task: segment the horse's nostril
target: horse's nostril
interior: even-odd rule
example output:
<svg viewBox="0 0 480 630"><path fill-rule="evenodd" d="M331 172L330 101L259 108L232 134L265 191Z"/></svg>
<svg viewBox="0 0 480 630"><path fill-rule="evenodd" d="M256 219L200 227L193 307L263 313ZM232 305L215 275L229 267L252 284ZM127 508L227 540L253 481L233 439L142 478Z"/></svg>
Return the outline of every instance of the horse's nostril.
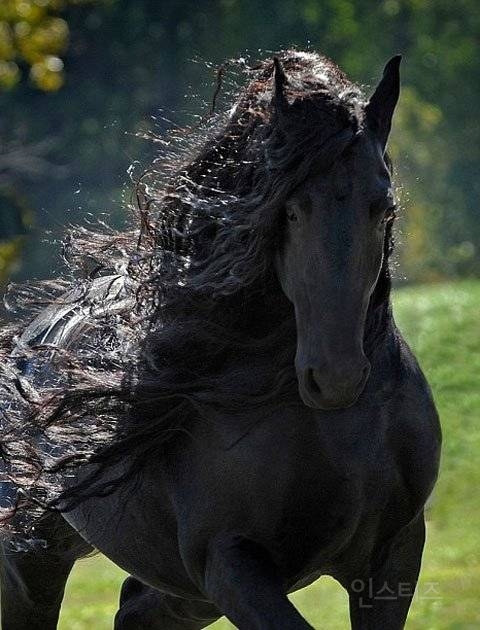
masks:
<svg viewBox="0 0 480 630"><path fill-rule="evenodd" d="M305 394L307 403L318 408L337 408L348 406L357 399L364 387L368 379L370 371L370 364L367 362L356 367L344 365L343 369L329 370L328 369L322 370L310 367L305 369L303 375L303 383L300 388L300 392Z"/></svg>
<svg viewBox="0 0 480 630"><path fill-rule="evenodd" d="M364 367L362 373L362 378L360 382L361 382L365 383L367 380L369 376L371 367L369 363L367 363Z"/></svg>
<svg viewBox="0 0 480 630"><path fill-rule="evenodd" d="M306 379L308 388L312 393L317 394L321 393L320 387L319 382L320 384L320 379L318 371L314 369L307 369L307 377Z"/></svg>

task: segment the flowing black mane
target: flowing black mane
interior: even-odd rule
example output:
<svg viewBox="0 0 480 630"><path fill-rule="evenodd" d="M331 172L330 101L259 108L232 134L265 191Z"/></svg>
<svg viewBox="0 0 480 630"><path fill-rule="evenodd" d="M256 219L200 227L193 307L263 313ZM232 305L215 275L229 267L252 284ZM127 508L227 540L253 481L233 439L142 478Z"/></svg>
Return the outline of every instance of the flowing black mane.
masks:
<svg viewBox="0 0 480 630"><path fill-rule="evenodd" d="M331 61L316 54L287 51L278 55L282 68L270 59L244 69L247 80L229 111L212 116L202 127L184 133L180 144L172 137L164 141L165 154L136 185L138 216L129 230L72 228L65 242L65 256L70 268L70 280L43 282L36 287L14 287L6 302L23 317L21 325L4 329L0 395L1 445L6 477L20 490L18 506L57 507L61 486L58 473L89 460L105 468L128 452L137 453L134 469L140 469L147 452L160 449L197 417L207 418L212 409L227 409L232 413L249 406L299 404L293 367L296 329L292 306L281 291L273 267L274 254L281 245L284 202L313 169L326 169L363 132L365 96ZM389 313L391 224L386 232L384 264L370 305L366 336L366 352L372 349ZM93 476L68 495L68 506L87 494L106 492L111 488L98 488ZM248 373L237 368L239 361L251 365Z"/></svg>

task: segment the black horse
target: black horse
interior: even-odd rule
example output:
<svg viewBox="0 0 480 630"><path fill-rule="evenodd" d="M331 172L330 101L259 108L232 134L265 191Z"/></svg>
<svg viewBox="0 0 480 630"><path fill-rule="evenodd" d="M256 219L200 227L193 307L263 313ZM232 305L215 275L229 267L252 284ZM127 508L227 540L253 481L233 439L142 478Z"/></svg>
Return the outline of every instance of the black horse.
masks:
<svg viewBox="0 0 480 630"><path fill-rule="evenodd" d="M72 230L64 250L77 279L16 292L38 303L48 292L51 304L28 325L4 332L1 441L4 475L2 610L3 630L55 629L64 585L75 559L96 547L132 575L123 585L115 629L198 630L225 614L240 630L310 628L286 596L328 573L349 592L351 623L355 630L396 630L403 629L419 572L424 539L424 505L435 483L439 461L440 429L430 390L416 361L396 327L391 311L389 262L395 207L390 164L385 149L399 90L399 56L387 62L382 80L368 101L331 61L312 53L289 51L246 70L249 80L230 109L177 139L175 156L168 141L163 165L136 185L141 224L127 232ZM29 540L20 551L12 549L13 530Z"/></svg>

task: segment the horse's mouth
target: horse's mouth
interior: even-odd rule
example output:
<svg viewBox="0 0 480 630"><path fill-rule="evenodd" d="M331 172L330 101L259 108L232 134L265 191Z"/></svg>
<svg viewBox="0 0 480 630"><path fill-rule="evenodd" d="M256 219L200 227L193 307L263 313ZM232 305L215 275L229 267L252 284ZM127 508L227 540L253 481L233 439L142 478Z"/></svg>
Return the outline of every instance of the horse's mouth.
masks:
<svg viewBox="0 0 480 630"><path fill-rule="evenodd" d="M312 370L305 371L302 376L298 378L300 396L305 405L313 409L325 411L339 410L351 407L357 402L365 387L370 374L370 367L364 369L359 377L358 381L354 387L340 387L330 390L327 396L323 393L314 379Z"/></svg>

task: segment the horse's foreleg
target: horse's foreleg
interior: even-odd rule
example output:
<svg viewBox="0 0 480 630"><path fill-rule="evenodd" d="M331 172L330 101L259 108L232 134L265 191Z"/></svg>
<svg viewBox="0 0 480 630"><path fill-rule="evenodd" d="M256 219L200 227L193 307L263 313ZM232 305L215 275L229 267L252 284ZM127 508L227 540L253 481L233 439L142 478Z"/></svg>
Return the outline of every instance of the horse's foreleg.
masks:
<svg viewBox="0 0 480 630"><path fill-rule="evenodd" d="M372 565L378 567L368 575L355 576L346 587L349 592L352 630L403 630L418 579L425 536L423 513L419 518L399 533L390 546L378 565L373 557Z"/></svg>
<svg viewBox="0 0 480 630"><path fill-rule="evenodd" d="M211 604L207 602L186 600L163 593L144 584L132 576L123 582L120 599L120 608L115 618L114 630L200 630L210 624L221 616L217 609Z"/></svg>
<svg viewBox="0 0 480 630"><path fill-rule="evenodd" d="M9 542L2 543L0 572L1 590L1 630L54 630L57 626L58 618L66 581L76 558L92 550L63 520L60 515L50 515L43 520L36 533L39 537L46 539L46 547L33 547L23 551L13 550Z"/></svg>
<svg viewBox="0 0 480 630"><path fill-rule="evenodd" d="M240 630L305 630L312 628L297 611L287 598L282 580L275 566L263 548L241 536L227 536L213 540L210 545L205 578L205 591L219 609Z"/></svg>

